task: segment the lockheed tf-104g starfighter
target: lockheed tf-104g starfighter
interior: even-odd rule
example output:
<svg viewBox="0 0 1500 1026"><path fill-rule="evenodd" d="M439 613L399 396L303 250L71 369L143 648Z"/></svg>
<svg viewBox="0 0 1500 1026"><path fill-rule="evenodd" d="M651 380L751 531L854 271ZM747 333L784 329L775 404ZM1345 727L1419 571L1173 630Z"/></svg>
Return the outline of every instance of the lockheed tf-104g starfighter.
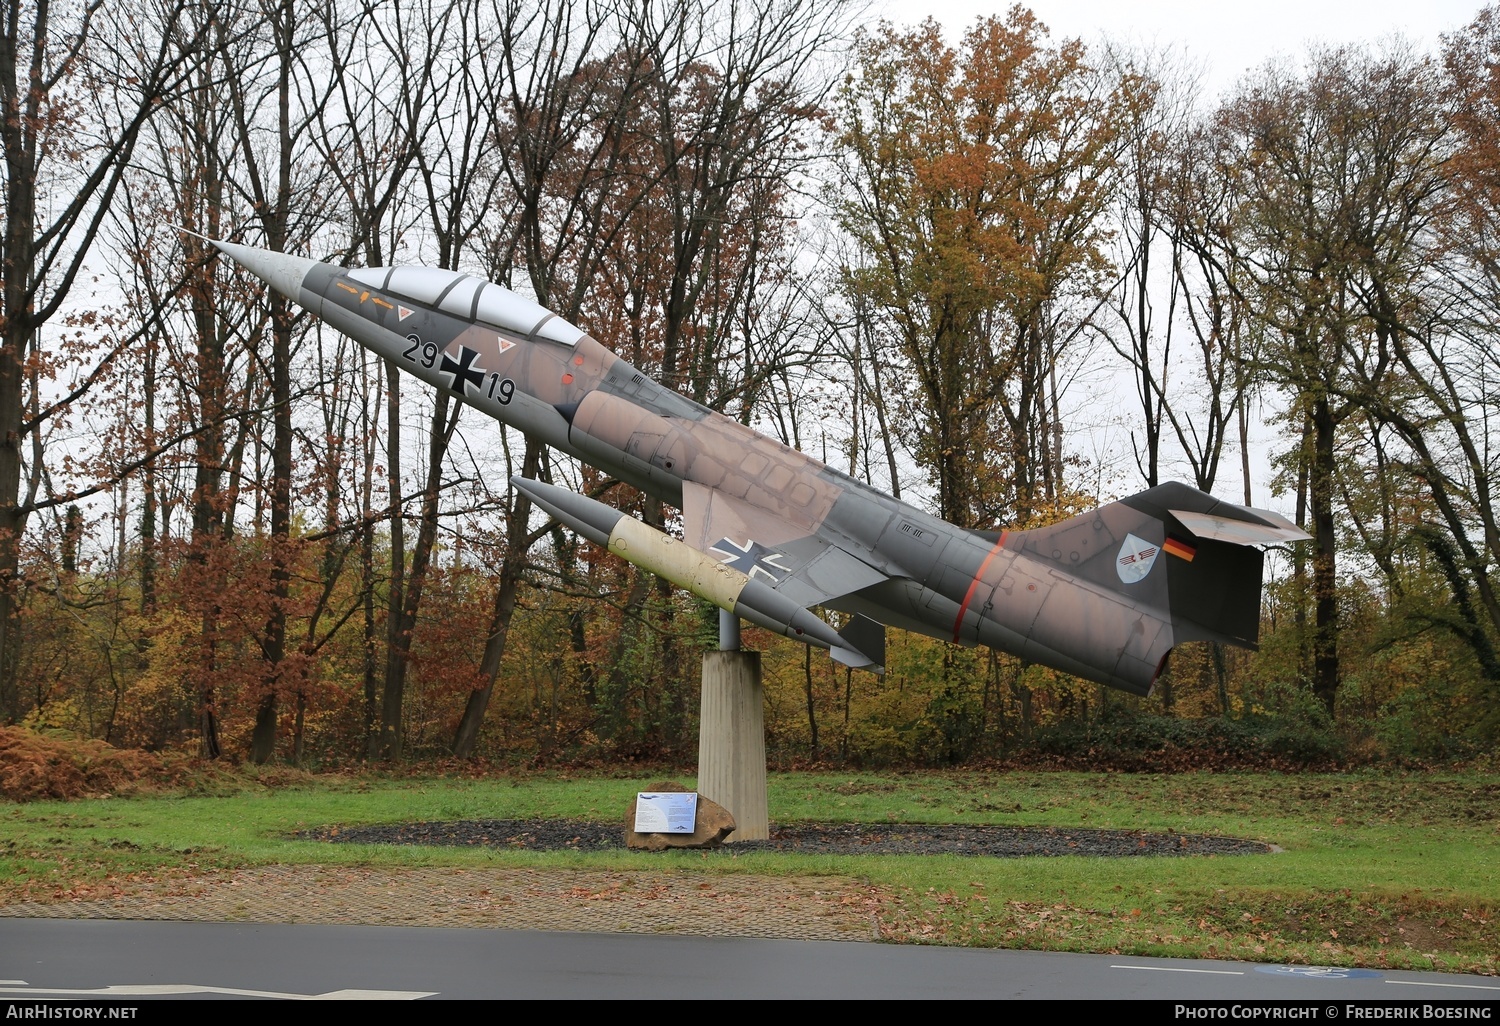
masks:
<svg viewBox="0 0 1500 1026"><path fill-rule="evenodd" d="M1147 695L1175 644L1202 639L1255 648L1258 635L1263 557L1259 545L1309 537L1279 514L1223 502L1183 484L1167 483L1047 528L993 533L961 530L660 385L578 328L522 296L467 274L417 266L354 269L224 242L213 245L288 298L395 365L509 425L681 510L685 536L679 541L607 505L566 489L518 476L510 481L566 527L752 623L826 649L843 664L881 671L888 625L967 645L983 644L1115 688ZM810 610L813 606L852 614L841 632Z"/></svg>

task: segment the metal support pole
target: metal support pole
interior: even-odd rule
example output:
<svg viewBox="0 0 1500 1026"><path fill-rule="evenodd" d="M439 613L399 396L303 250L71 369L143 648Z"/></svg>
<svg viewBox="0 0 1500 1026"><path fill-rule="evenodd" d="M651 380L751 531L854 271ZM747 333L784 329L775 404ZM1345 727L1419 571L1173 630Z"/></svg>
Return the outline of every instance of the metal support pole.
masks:
<svg viewBox="0 0 1500 1026"><path fill-rule="evenodd" d="M719 609L719 646L721 651L738 651L741 647L740 619L736 614L728 610Z"/></svg>

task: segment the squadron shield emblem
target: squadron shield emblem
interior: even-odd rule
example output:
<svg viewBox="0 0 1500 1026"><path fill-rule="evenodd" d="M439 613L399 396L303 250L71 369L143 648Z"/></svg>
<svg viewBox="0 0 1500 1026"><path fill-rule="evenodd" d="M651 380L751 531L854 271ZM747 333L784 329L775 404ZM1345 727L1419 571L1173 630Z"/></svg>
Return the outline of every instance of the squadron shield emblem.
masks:
<svg viewBox="0 0 1500 1026"><path fill-rule="evenodd" d="M1117 557L1116 568L1120 580L1127 584L1137 583L1148 575L1160 550L1159 546L1147 542L1132 534L1127 534Z"/></svg>

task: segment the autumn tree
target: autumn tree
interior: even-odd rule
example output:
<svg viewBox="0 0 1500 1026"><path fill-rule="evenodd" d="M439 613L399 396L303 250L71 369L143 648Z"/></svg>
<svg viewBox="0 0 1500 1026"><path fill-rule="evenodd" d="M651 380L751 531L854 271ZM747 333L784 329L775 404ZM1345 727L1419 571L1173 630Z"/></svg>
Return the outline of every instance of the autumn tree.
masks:
<svg viewBox="0 0 1500 1026"><path fill-rule="evenodd" d="M575 323L612 237L599 212L610 201L629 206L638 200L643 184L624 175L622 166L637 139L624 127L630 112L640 106L647 70L647 18L633 18L627 5L556 0L538 5L504 1L487 10L488 23L501 44L497 61L480 63L474 94L495 160L488 221L481 227L485 273L492 280L512 285L512 275L522 278L540 303ZM504 493L505 529L489 624L476 683L469 694L453 740L453 753L466 758L474 751L504 657L530 547L538 537L530 530L530 498L508 489ZM524 439L518 466L506 445L506 476L519 471L529 477L547 472L549 464L540 444ZM572 545L559 530L552 531L564 588L572 588ZM576 607L570 615L569 634L573 650L581 658L586 649L585 611Z"/></svg>
<svg viewBox="0 0 1500 1026"><path fill-rule="evenodd" d="M336 102L319 112L318 143L332 168L351 152L359 158L333 170L352 218L347 252L353 262L382 267L405 247L408 233L434 241L430 263L455 270L478 225L494 175L479 156L483 134L472 124L479 116L477 79L482 68L480 4L417 2L389 5L370 18L348 26L331 7L325 18L325 32L333 50L331 68ZM399 759L403 751L406 686L428 571L439 535L448 448L457 429L461 406L441 391L432 396L415 537L407 549L401 374L390 360L385 361L385 453L389 570L386 586L385 659L376 703L373 515L364 516L360 558L365 582L365 689L369 719L379 725L370 735L367 754ZM364 451L365 477L373 479L374 445Z"/></svg>
<svg viewBox="0 0 1500 1026"><path fill-rule="evenodd" d="M473 3L419 2L387 4L352 22L332 4L318 10L327 44L331 100L315 110L317 130L311 138L341 195L340 212L349 219L344 251L349 262L384 267L422 218L425 192L427 213L451 203L460 212L473 205L466 186L480 170L464 120L475 116L472 68L478 64ZM377 618L375 475L377 448L374 409L381 401L381 383L372 376L367 355L362 349L354 359L334 361L335 375L361 397L361 431L358 536L362 603L364 712L367 757L400 752L404 687L412 640L406 614L409 599L404 500L400 374L390 361L383 361L386 412L385 455L389 560L384 661L380 660ZM451 266L455 247L445 230L451 219L438 218L439 262ZM435 415L437 439L446 438L447 409ZM429 535L434 542L437 507L433 504Z"/></svg>
<svg viewBox="0 0 1500 1026"><path fill-rule="evenodd" d="M1442 79L1423 78L1430 91L1420 109L1431 156L1403 171L1410 195L1400 216L1420 235L1420 267L1395 284L1370 290L1368 303L1388 338L1401 387L1389 391L1369 413L1388 436L1369 486L1382 496L1382 519L1397 524L1396 543L1413 543L1437 566L1451 600L1445 607L1410 610L1418 629L1435 626L1463 641L1478 670L1479 727L1491 739L1500 728L1500 587L1494 576L1500 561L1500 528L1495 491L1496 350L1493 340L1496 286L1500 275L1500 155L1493 129L1500 106L1500 9L1488 7L1467 26L1444 38ZM1425 494L1420 502L1403 501L1415 489Z"/></svg>
<svg viewBox="0 0 1500 1026"><path fill-rule="evenodd" d="M1350 49L1313 52L1304 74L1287 65L1270 65L1243 84L1219 114L1219 172L1241 197L1226 224L1236 290L1246 297L1269 335L1258 356L1261 371L1288 393L1295 420L1306 423L1305 448L1296 456L1307 476L1314 550L1311 592L1314 606L1312 690L1332 714L1340 681L1338 587L1339 434L1352 418L1386 402L1399 383L1393 378L1400 326L1420 314L1426 239L1438 191L1447 129L1435 64L1398 45L1379 55Z"/></svg>
<svg viewBox="0 0 1500 1026"><path fill-rule="evenodd" d="M1075 301L1095 294L1104 265L1105 219L1119 165L1118 97L1076 40L1049 46L1046 29L1027 10L1015 8L1004 18L984 18L967 32L960 47L949 47L934 20L906 33L885 25L857 40L853 70L838 91L833 123L841 173L836 202L840 224L857 240L866 260L844 280L849 297L865 297L896 341L919 388L912 406L917 455L937 487L939 515L963 526L1024 520L1063 489L1056 369L1081 323Z"/></svg>

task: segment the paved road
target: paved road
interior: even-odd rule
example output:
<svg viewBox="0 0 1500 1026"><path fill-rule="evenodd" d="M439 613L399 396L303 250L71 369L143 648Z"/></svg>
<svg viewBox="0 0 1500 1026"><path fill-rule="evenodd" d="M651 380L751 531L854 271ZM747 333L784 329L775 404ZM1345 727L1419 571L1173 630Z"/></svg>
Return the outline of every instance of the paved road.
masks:
<svg viewBox="0 0 1500 1026"><path fill-rule="evenodd" d="M1274 1000L1314 1002L1327 1019L1328 1002L1482 1002L1500 1006L1500 979L1428 973L1293 969L1242 963L816 941L429 928L0 918L0 999L178 996L223 997L649 998L729 998L920 999L924 998L1143 999L1179 1001Z"/></svg>

